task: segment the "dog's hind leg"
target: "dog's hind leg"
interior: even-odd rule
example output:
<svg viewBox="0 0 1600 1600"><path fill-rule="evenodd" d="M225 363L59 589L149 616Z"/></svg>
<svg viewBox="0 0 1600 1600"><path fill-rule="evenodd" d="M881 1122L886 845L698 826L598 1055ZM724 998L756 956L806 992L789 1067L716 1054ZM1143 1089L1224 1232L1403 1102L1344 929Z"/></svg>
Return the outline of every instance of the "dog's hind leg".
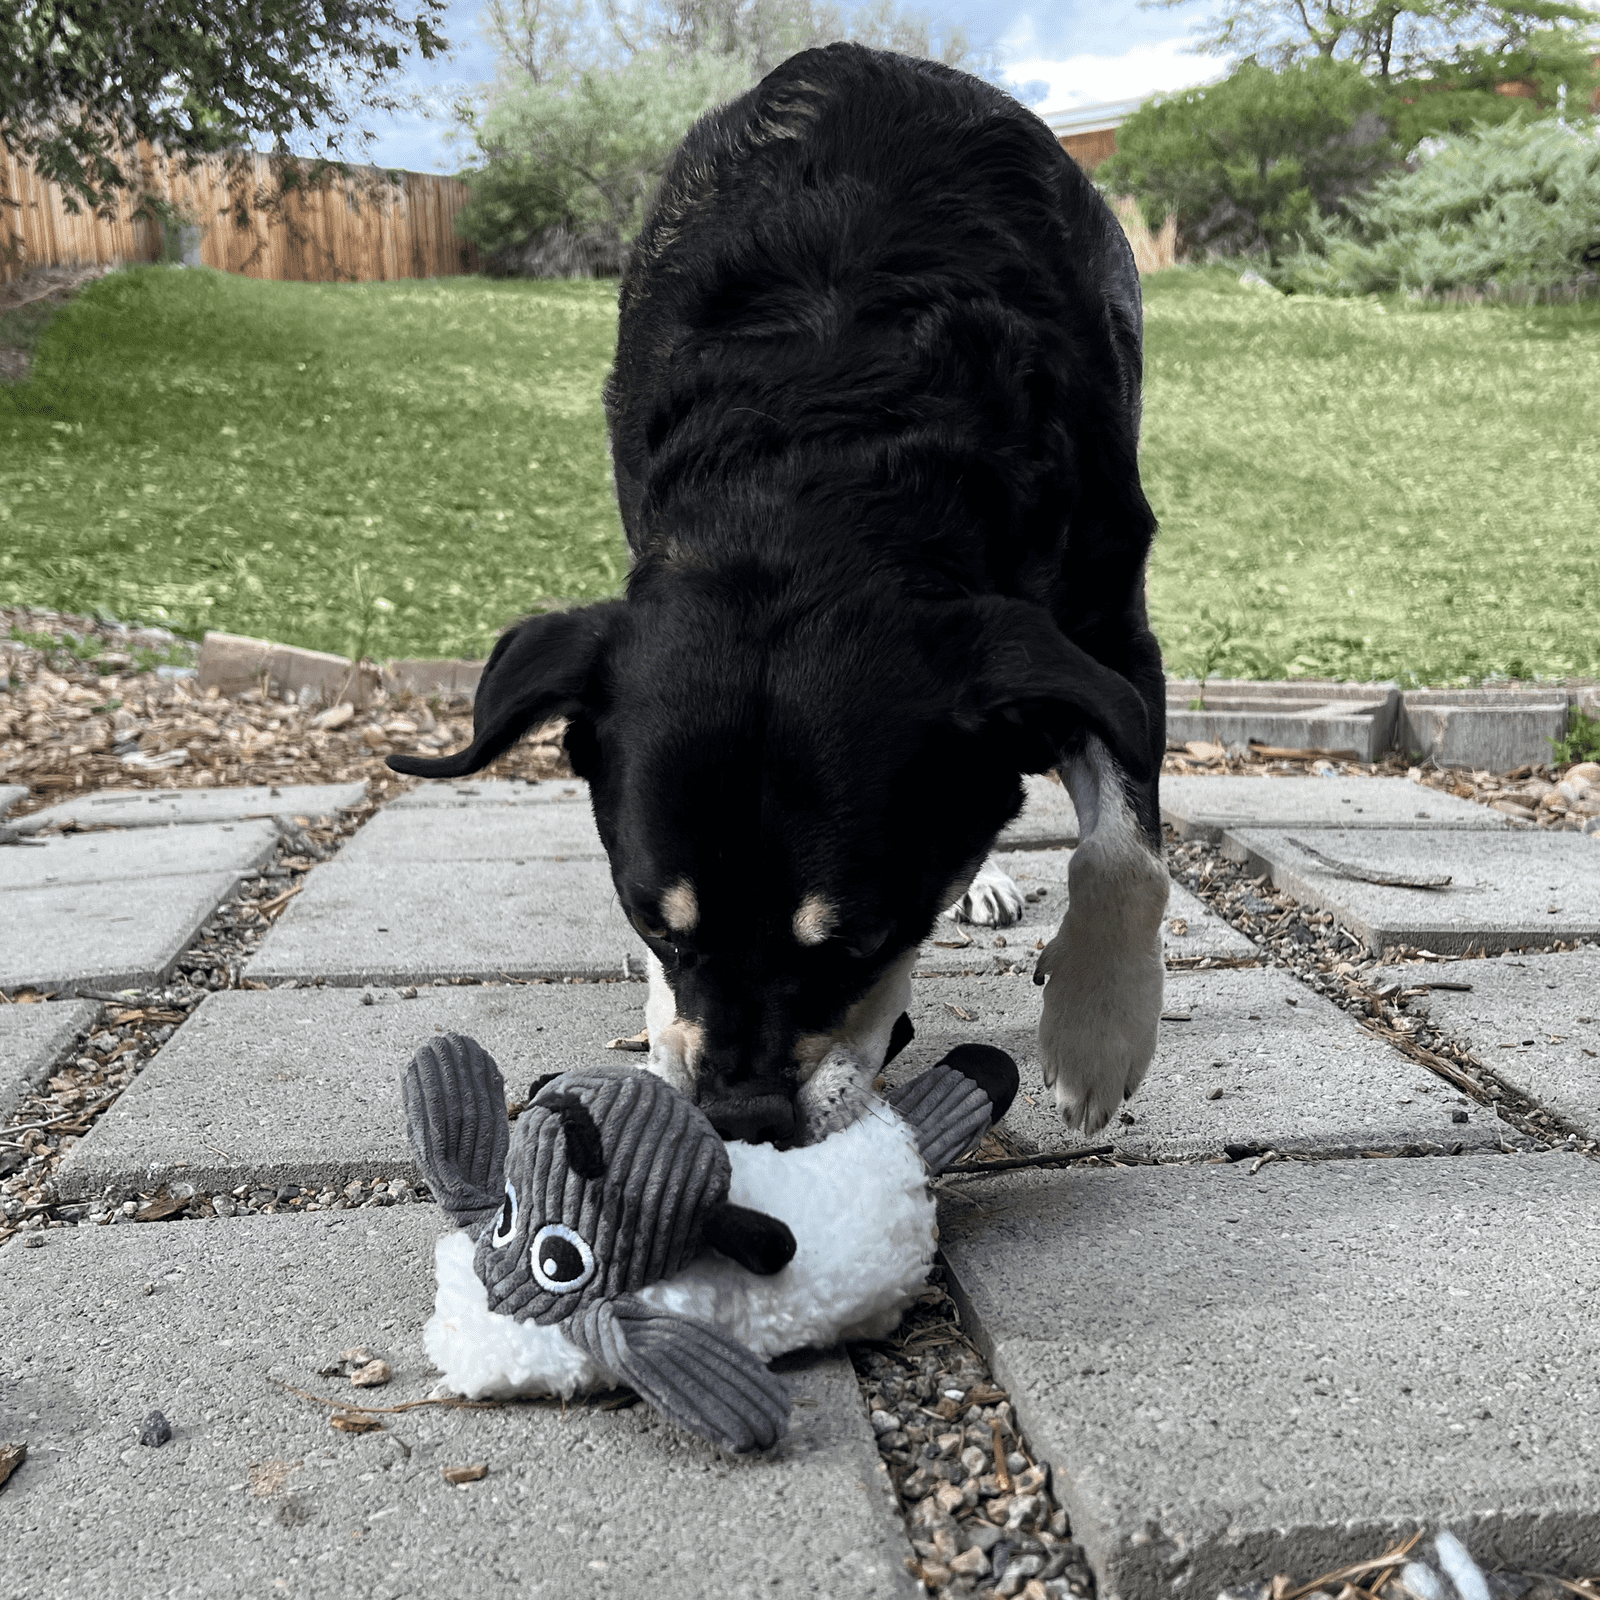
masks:
<svg viewBox="0 0 1600 1600"><path fill-rule="evenodd" d="M968 887L947 910L945 915L956 922L991 927L1006 927L1017 923L1022 917L1023 896L1015 881L988 858Z"/></svg>
<svg viewBox="0 0 1600 1600"><path fill-rule="evenodd" d="M1061 774L1079 815L1080 842L1069 863L1069 903L1061 927L1038 958L1034 982L1046 985L1039 1034L1043 1073L1065 1121L1092 1134L1103 1127L1144 1078L1155 1051L1165 983L1161 933L1170 881L1149 821L1138 814L1149 807L1099 740L1090 735L1081 751L1062 763Z"/></svg>

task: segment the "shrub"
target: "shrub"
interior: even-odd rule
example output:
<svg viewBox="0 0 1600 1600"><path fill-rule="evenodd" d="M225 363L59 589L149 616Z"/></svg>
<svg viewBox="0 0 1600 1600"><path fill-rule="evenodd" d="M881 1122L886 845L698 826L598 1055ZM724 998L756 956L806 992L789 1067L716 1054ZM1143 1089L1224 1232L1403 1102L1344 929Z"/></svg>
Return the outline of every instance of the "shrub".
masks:
<svg viewBox="0 0 1600 1600"><path fill-rule="evenodd" d="M622 68L587 70L566 81L525 82L496 99L473 130L484 164L463 174L471 197L456 223L459 232L502 263L524 259L570 262L576 254L596 263L620 259L621 244L637 233L649 197L669 158L692 123L704 112L742 91L748 84L747 68L737 58L706 55L683 60L660 50L637 55Z"/></svg>
<svg viewBox="0 0 1600 1600"><path fill-rule="evenodd" d="M1549 119L1529 122L1518 119L1438 141L1413 170L1380 178L1368 194L1347 204L1348 218L1311 226L1299 250L1285 257L1272 277L1281 288L1355 294L1404 289L1424 292L1457 289L1543 290L1590 281L1600 264L1600 132L1592 121L1577 129Z"/></svg>
<svg viewBox="0 0 1600 1600"><path fill-rule="evenodd" d="M1396 153L1382 115L1383 92L1352 63L1320 60L1273 73L1248 60L1220 83L1152 101L1136 112L1118 130L1118 151L1095 170L1101 188L1137 197L1152 231L1174 215L1182 253L1234 254L1282 248L1341 199L1395 161Z"/></svg>

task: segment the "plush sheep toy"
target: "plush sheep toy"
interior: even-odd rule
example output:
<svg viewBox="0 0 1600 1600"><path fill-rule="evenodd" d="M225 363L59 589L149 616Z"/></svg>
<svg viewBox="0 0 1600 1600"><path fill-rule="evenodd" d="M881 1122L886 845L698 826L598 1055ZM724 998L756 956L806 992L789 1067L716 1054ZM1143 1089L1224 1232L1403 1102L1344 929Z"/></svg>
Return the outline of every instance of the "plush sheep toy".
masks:
<svg viewBox="0 0 1600 1600"><path fill-rule="evenodd" d="M459 1225L436 1243L437 1296L424 1342L449 1391L471 1397L575 1393L626 1384L661 1413L736 1453L770 1447L786 1431L788 1388L764 1364L782 1351L889 1333L928 1275L938 1234L927 1180L970 1150L1009 1106L1018 1082L1014 1062L997 1048L967 1044L816 1145L781 1151L769 1145L724 1144L700 1109L658 1077L632 1067L600 1067L551 1076L536 1083L513 1130L500 1071L481 1045L460 1035L442 1035L415 1053L403 1083L409 1134L425 1176L445 1213Z"/></svg>

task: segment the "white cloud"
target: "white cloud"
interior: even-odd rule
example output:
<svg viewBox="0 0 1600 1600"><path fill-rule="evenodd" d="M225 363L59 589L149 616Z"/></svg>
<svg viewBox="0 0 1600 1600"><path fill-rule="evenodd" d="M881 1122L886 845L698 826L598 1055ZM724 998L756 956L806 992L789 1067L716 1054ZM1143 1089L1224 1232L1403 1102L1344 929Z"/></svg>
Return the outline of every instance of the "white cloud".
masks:
<svg viewBox="0 0 1600 1600"><path fill-rule="evenodd" d="M1192 41L1186 36L1134 45L1121 54L1079 54L1053 59L1038 54L1029 19L1024 16L1003 42L1006 75L1015 84L1044 83L1049 87L1034 108L1044 114L1073 107L1168 92L1215 80L1226 72L1228 65L1215 57L1192 54Z"/></svg>

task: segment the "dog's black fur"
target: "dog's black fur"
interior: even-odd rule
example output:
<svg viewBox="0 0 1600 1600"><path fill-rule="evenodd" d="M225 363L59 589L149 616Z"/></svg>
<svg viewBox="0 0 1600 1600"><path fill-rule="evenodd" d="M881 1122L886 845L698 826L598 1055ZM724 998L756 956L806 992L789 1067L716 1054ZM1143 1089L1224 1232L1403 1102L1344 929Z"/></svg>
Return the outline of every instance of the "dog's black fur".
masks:
<svg viewBox="0 0 1600 1600"><path fill-rule="evenodd" d="M691 131L669 169L624 274L617 362L606 393L617 491L634 562L624 600L528 620L501 638L481 680L472 747L442 761L392 757L397 770L451 778L482 768L527 729L562 715L573 769L588 781L621 903L660 960L692 1037L694 1088L729 1133L786 1140L797 1086L831 1031L899 958L921 942L1021 804L1020 773L1045 771L1096 734L1121 767L1137 822L1158 846L1157 774L1164 741L1162 670L1144 608L1143 571L1155 526L1136 469L1142 323L1136 270L1117 221L1042 123L999 89L939 65L842 45L800 54ZM822 943L800 943L793 919L810 896L834 911ZM680 881L693 886L693 927L672 929L662 895Z"/></svg>

